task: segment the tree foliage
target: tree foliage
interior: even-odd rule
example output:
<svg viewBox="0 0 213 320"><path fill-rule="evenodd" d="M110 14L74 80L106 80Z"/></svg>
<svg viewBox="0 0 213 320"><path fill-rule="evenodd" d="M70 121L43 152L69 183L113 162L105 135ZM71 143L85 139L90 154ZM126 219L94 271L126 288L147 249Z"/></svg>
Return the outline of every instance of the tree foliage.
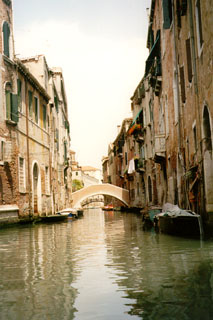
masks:
<svg viewBox="0 0 213 320"><path fill-rule="evenodd" d="M72 181L72 191L74 192L79 190L83 188L84 186L83 182L79 180L75 179Z"/></svg>

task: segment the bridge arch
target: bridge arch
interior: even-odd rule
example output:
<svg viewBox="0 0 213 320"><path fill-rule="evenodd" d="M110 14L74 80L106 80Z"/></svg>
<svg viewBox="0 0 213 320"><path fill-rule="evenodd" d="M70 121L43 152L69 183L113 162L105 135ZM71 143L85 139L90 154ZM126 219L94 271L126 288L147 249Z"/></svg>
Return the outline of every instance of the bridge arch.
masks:
<svg viewBox="0 0 213 320"><path fill-rule="evenodd" d="M129 206L129 191L111 184L100 184L96 185L92 185L81 189L73 193L72 194L72 208L76 208L80 207L80 203L87 198L91 196L100 195L108 195L113 197L116 198L122 202L127 206Z"/></svg>

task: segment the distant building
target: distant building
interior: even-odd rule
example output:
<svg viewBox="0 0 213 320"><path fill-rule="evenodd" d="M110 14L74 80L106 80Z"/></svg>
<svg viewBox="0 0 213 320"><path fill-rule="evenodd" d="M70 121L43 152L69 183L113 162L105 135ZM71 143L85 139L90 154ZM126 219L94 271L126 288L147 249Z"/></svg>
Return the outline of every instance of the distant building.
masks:
<svg viewBox="0 0 213 320"><path fill-rule="evenodd" d="M76 183L79 182L78 186L85 187L91 186L92 185L96 185L102 183L102 174L101 170L90 166L79 166L77 161L76 160L74 151L70 151L71 155L72 163L72 173L73 187L73 191L75 191ZM91 197L83 201L82 205L86 207L89 207L91 202L94 206L100 206L100 203L104 204L103 203L103 196L101 195L97 196Z"/></svg>

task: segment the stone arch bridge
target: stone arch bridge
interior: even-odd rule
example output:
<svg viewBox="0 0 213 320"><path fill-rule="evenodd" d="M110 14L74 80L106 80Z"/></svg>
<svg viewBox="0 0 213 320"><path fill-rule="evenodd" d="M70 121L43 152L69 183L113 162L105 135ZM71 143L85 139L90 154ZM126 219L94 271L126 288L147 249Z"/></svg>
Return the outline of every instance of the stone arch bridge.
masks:
<svg viewBox="0 0 213 320"><path fill-rule="evenodd" d="M72 208L76 208L80 207L80 203L87 198L92 196L99 195L108 195L113 197L116 198L122 202L127 206L129 206L129 191L111 184L99 184L95 185L92 185L81 189L73 193L72 194Z"/></svg>

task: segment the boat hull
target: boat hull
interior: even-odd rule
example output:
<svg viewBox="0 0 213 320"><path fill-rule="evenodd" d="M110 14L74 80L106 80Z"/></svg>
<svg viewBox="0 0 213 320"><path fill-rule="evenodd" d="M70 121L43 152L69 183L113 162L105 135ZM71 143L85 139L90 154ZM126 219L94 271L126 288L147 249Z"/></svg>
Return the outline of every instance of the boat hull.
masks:
<svg viewBox="0 0 213 320"><path fill-rule="evenodd" d="M198 217L182 216L173 217L167 216L160 216L159 219L158 224L160 232L173 235L190 236L196 237L200 236L200 228L199 221Z"/></svg>

